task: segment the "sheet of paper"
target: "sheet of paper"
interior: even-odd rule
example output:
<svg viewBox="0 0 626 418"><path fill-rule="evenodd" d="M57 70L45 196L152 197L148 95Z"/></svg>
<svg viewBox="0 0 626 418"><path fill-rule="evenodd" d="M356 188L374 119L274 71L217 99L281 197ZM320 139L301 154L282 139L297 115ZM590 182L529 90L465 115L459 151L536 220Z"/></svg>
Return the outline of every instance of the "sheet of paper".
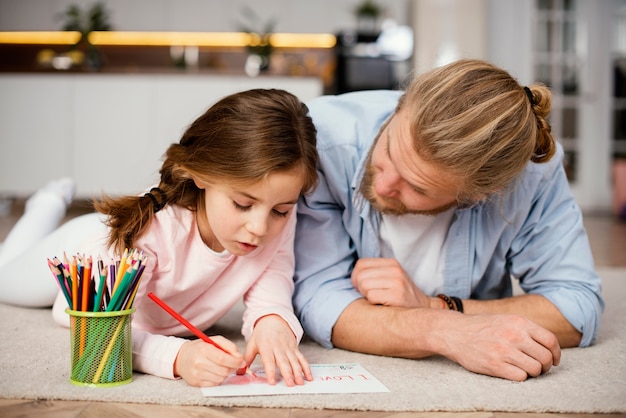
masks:
<svg viewBox="0 0 626 418"><path fill-rule="evenodd" d="M253 370L255 377L248 374L242 376L232 375L225 380L220 386L201 388L202 394L207 397L247 396L266 395L299 394L346 393L361 393L390 392L387 388L375 377L359 364L355 363L348 364L310 364L313 376L313 381L305 381L305 385L287 387L281 377L275 385L269 385L266 380L265 373L263 369Z"/></svg>

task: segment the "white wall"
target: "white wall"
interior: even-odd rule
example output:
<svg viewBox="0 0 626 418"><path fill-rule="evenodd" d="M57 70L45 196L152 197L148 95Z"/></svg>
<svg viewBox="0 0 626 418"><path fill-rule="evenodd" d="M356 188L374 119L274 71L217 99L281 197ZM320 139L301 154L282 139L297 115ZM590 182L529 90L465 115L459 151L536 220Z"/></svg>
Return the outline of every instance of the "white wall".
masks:
<svg viewBox="0 0 626 418"><path fill-rule="evenodd" d="M486 44L488 33L486 18L486 0L414 0L413 7L413 25L416 41L415 45L414 64L415 71L420 73L441 65L446 64L460 58L474 58L485 59L487 55Z"/></svg>
<svg viewBox="0 0 626 418"><path fill-rule="evenodd" d="M579 3L581 19L579 28L587 34L587 41L583 57L586 65L582 68L579 116L580 141L578 147L580 166L578 172L578 181L571 186L579 204L588 211L602 211L612 207L612 191L611 176L612 162L611 151L612 90L613 86L612 49L612 16L616 9L613 0L597 2L584 1Z"/></svg>
<svg viewBox="0 0 626 418"><path fill-rule="evenodd" d="M534 0L487 0L487 24L490 29L486 41L486 59L501 67L506 69L523 84L533 84L533 28Z"/></svg>
<svg viewBox="0 0 626 418"><path fill-rule="evenodd" d="M529 84L533 81L533 20L534 0L412 0L412 23L416 36L416 49L414 59L414 66L417 72L423 72L458 58L475 58L488 60L508 71L522 83Z"/></svg>
<svg viewBox="0 0 626 418"><path fill-rule="evenodd" d="M356 19L353 12L356 5L360 4L362 0L101 0L112 13L112 21L116 30L143 31L239 31L241 22L246 22L241 12L244 7L250 7L265 20L275 18L277 22L275 32L333 33L342 30L356 28ZM0 0L0 31L29 30L61 30L61 22L54 18L72 4L87 6L94 4L96 0ZM376 0L376 3L385 9L387 15L402 24L409 24L409 0Z"/></svg>

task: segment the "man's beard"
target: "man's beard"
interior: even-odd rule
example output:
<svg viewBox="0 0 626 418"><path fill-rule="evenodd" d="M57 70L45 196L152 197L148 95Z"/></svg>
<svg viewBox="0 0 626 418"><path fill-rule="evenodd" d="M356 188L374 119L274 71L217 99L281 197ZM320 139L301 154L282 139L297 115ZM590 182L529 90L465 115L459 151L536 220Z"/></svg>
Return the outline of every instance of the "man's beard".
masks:
<svg viewBox="0 0 626 418"><path fill-rule="evenodd" d="M382 196L376 194L374 188L374 183L376 172L371 163L371 151L365 166L365 172L360 186L360 190L363 195L370 203L375 210L385 215L400 216L409 214L418 215L434 216L458 205L458 203L454 201L448 204L429 210L413 210L409 209L399 200Z"/></svg>

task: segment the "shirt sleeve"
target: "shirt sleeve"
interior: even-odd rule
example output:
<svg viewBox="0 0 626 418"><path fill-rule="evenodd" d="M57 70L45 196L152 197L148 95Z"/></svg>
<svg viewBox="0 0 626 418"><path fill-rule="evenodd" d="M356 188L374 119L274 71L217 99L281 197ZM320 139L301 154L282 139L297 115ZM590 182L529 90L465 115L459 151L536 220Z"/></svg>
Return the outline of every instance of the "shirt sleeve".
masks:
<svg viewBox="0 0 626 418"><path fill-rule="evenodd" d="M187 340L182 338L149 333L141 329L133 328L132 333L133 370L169 379L175 379L174 372L174 362L181 347Z"/></svg>
<svg viewBox="0 0 626 418"><path fill-rule="evenodd" d="M335 178L339 177L328 172L337 168L323 166L319 173L319 184L313 193L300 199L298 213L298 224L295 243L296 264L295 281L294 306L305 330L308 335L326 348L332 348L332 330L339 317L349 304L362 297L354 288L349 275L357 258L357 252L343 219L347 203L332 191L337 185L332 185L328 176ZM347 190L349 182L344 173L344 198L349 200Z"/></svg>
<svg viewBox="0 0 626 418"><path fill-rule="evenodd" d="M519 279L521 288L528 293L542 295L552 302L572 325L583 334L579 346L588 346L596 339L605 303L601 293L601 281L595 269L589 241L584 227L582 213L571 192L562 165L562 149L544 168L537 187L527 193L531 196L529 212L511 246L509 257L512 275ZM521 188L527 183L520 183Z"/></svg>

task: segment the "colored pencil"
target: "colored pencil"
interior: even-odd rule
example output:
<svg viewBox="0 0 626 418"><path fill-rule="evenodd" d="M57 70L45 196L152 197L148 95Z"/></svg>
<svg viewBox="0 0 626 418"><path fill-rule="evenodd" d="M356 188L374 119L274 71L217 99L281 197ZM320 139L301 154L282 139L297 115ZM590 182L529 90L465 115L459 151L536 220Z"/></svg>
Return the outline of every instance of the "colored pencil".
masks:
<svg viewBox="0 0 626 418"><path fill-rule="evenodd" d="M126 270L126 263L128 255L128 249L125 249L125 250L119 262L119 266L117 269L117 275L115 285L113 291L114 292L119 284Z"/></svg>
<svg viewBox="0 0 626 418"><path fill-rule="evenodd" d="M225 349L215 342L209 337L197 328L181 315L159 298L153 293L149 292L147 296L150 298L173 317L199 338L208 343L214 346L227 354L232 354Z"/></svg>
<svg viewBox="0 0 626 418"><path fill-rule="evenodd" d="M89 282L89 277L85 277L85 268L83 263L79 258L78 265L78 275L80 283L81 289L81 294L80 311L87 311L88 309Z"/></svg>
<svg viewBox="0 0 626 418"><path fill-rule="evenodd" d="M202 340L214 346L227 354L231 354L231 353L218 344L196 327L192 324L180 314L168 305L162 300L153 293L151 291L146 295L150 298L188 329L195 335ZM253 375L253 374L250 370L249 372L247 367L242 367L236 371L236 375L242 375L248 372Z"/></svg>
<svg viewBox="0 0 626 418"><path fill-rule="evenodd" d="M62 273L64 277L64 282L70 301L67 305L71 306L72 284L71 276L69 271L66 265L63 263L61 261L58 257L54 257L53 261L55 265L59 268Z"/></svg>
<svg viewBox="0 0 626 418"><path fill-rule="evenodd" d="M55 276L65 298L69 306L71 303L71 299L68 292L67 288L65 284L65 279L62 272L59 268L52 260L48 259L48 265L54 276Z"/></svg>
<svg viewBox="0 0 626 418"><path fill-rule="evenodd" d="M108 270L104 266L103 262L100 256L99 256L97 261L99 278L98 289L95 296L94 303L94 307L93 311L96 312L103 310L104 294L106 291L107 274Z"/></svg>
<svg viewBox="0 0 626 418"><path fill-rule="evenodd" d="M93 292L94 284L92 276L92 260L91 256L87 257L88 258L82 257L83 263L83 280L88 284L87 289L85 300L85 305L83 308L84 311L93 311Z"/></svg>
<svg viewBox="0 0 626 418"><path fill-rule="evenodd" d="M73 284L72 289L72 303L71 308L74 310L78 310L79 306L78 305L78 297L79 285L78 281L77 276L76 264L69 261L66 254L63 258L66 260L66 264Z"/></svg>
<svg viewBox="0 0 626 418"><path fill-rule="evenodd" d="M64 295L70 310L88 312L107 312L131 309L147 259L143 252L133 249L123 252L127 260L123 263L112 258L109 265L105 265L99 255L97 261L97 277L94 277L93 257L78 254L69 258L64 252L64 263L57 257L47 259L48 266ZM120 266L124 267L124 271L117 271Z"/></svg>

